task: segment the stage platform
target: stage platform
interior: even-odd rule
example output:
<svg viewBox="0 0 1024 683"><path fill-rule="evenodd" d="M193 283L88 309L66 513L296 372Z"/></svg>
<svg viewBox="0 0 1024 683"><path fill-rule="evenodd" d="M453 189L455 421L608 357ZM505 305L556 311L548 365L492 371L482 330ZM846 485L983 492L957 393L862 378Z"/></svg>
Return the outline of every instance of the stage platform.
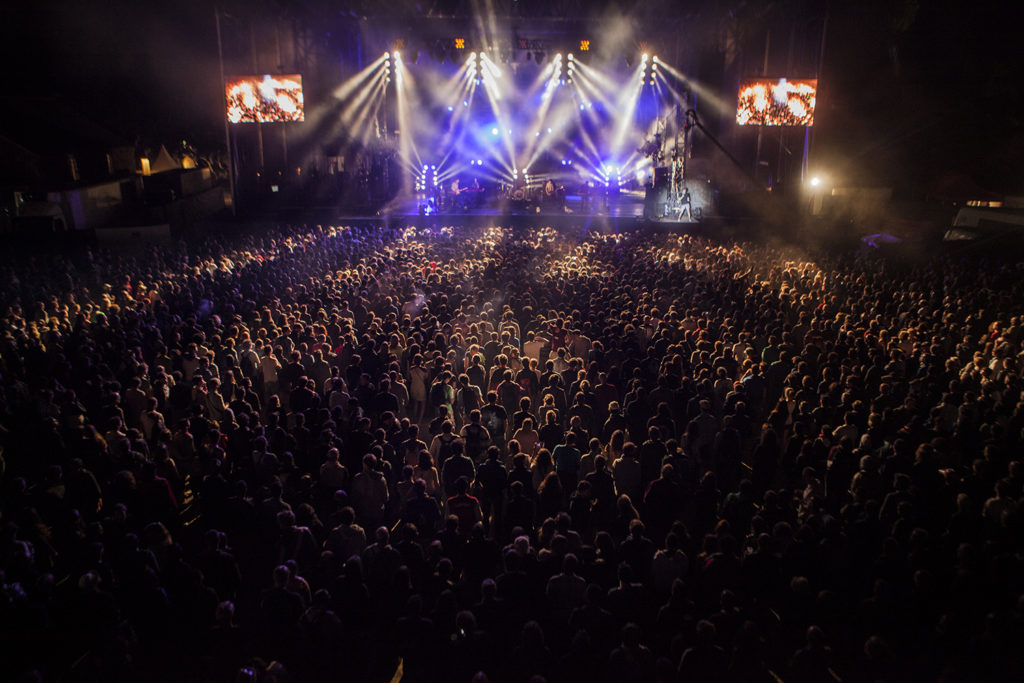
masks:
<svg viewBox="0 0 1024 683"><path fill-rule="evenodd" d="M624 191L614 195L593 198L588 202L576 195L567 195L564 207L556 204L523 206L491 199L476 206L433 212L422 199L413 197L394 200L373 216L340 215L337 219L349 222L382 222L388 225L404 224L422 227L498 225L526 226L548 225L557 229L581 229L605 232L627 231L644 227L657 226L663 229L683 229L696 227L701 222L685 216L681 219L644 216L644 193Z"/></svg>

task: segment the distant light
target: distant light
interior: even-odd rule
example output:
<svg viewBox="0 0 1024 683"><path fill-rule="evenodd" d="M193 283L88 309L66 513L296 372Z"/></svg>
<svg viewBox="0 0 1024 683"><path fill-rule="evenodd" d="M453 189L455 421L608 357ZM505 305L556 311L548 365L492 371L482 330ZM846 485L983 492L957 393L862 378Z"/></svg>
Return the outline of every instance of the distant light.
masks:
<svg viewBox="0 0 1024 683"><path fill-rule="evenodd" d="M468 107L468 101L464 101L463 104L464 107Z"/></svg>
<svg viewBox="0 0 1024 683"><path fill-rule="evenodd" d="M452 106L448 106L447 109L449 112L453 111L453 107Z"/></svg>
<svg viewBox="0 0 1024 683"><path fill-rule="evenodd" d="M585 109L585 105L580 103L579 108L581 111Z"/></svg>
<svg viewBox="0 0 1024 683"><path fill-rule="evenodd" d="M492 127L491 131L492 136L498 136L500 131L497 127Z"/></svg>
<svg viewBox="0 0 1024 683"><path fill-rule="evenodd" d="M561 165L565 166L567 162L566 161L564 158L562 161L561 159Z"/></svg>
<svg viewBox="0 0 1024 683"><path fill-rule="evenodd" d="M547 133L552 133L552 129L551 128L547 128Z"/></svg>

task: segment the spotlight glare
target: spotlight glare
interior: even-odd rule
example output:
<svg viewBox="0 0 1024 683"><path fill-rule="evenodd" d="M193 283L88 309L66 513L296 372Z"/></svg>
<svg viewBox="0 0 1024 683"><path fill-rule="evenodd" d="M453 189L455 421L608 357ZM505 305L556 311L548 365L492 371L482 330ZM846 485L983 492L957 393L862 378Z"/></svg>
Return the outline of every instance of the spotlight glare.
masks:
<svg viewBox="0 0 1024 683"><path fill-rule="evenodd" d="M648 61L649 57L647 53L644 53L642 56L642 61L644 62Z"/></svg>
<svg viewBox="0 0 1024 683"><path fill-rule="evenodd" d="M816 187L820 186L821 183L821 179L817 176L815 176L810 179L810 184L812 187Z"/></svg>
<svg viewBox="0 0 1024 683"><path fill-rule="evenodd" d="M393 54L394 58L396 61L400 61L401 57L400 53L399 51L395 51Z"/></svg>

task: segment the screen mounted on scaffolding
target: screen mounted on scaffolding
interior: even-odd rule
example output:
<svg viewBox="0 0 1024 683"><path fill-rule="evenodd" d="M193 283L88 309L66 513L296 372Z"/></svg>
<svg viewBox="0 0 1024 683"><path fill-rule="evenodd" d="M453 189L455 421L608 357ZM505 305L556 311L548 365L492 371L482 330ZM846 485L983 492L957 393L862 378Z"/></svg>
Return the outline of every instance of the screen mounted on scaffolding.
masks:
<svg viewBox="0 0 1024 683"><path fill-rule="evenodd" d="M301 76L296 74L282 75L241 76L229 78L225 83L226 113L229 123L250 123L295 122L304 120L304 101Z"/></svg>
<svg viewBox="0 0 1024 683"><path fill-rule="evenodd" d="M743 80L738 93L737 121L739 125L796 126L813 126L817 87L817 79L802 79L796 80L759 78Z"/></svg>

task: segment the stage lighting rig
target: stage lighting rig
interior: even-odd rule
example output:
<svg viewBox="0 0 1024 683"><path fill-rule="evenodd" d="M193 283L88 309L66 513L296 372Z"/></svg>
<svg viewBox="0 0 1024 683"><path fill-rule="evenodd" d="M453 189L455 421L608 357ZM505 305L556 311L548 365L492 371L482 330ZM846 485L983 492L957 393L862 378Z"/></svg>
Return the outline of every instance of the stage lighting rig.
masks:
<svg viewBox="0 0 1024 683"><path fill-rule="evenodd" d="M591 41L588 39L580 40L579 47L579 52L589 52L591 48Z"/></svg>
<svg viewBox="0 0 1024 683"><path fill-rule="evenodd" d="M429 165L423 164L420 174L417 174L415 187L417 192L433 191L438 185L438 177L436 165Z"/></svg>
<svg viewBox="0 0 1024 683"><path fill-rule="evenodd" d="M640 76L641 84L648 83L655 86L659 62L659 58L656 54L651 59L647 53L644 53L641 58L641 69Z"/></svg>

